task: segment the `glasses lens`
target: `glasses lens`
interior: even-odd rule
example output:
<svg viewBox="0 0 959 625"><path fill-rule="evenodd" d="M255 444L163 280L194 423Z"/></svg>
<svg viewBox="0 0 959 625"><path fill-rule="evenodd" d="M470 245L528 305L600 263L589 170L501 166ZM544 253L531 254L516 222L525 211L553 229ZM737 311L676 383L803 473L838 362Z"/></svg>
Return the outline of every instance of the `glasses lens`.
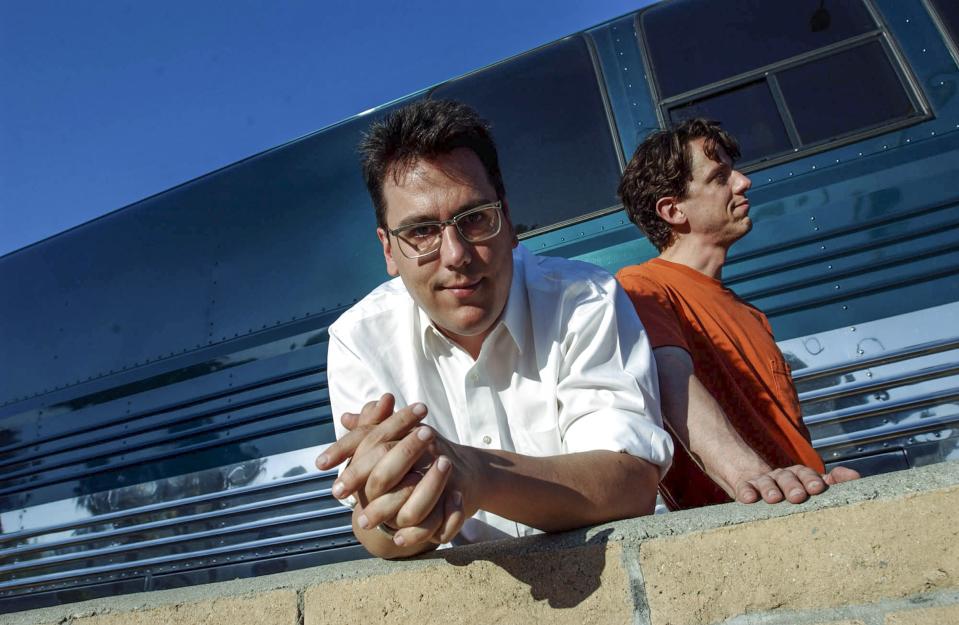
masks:
<svg viewBox="0 0 959 625"><path fill-rule="evenodd" d="M492 205L462 214L457 218L456 225L463 237L470 242L478 242L493 237L498 233L500 226L499 211L497 206Z"/></svg>
<svg viewBox="0 0 959 625"><path fill-rule="evenodd" d="M412 258L430 253L435 250L440 239L441 231L441 226L438 224L419 224L397 233L397 237L399 240L404 252L407 256Z"/></svg>

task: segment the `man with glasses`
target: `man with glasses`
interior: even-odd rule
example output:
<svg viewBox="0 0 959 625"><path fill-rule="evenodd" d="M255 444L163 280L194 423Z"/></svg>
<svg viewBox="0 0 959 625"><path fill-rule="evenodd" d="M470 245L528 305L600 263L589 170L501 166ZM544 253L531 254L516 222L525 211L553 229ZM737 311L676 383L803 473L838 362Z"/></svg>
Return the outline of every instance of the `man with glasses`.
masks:
<svg viewBox="0 0 959 625"><path fill-rule="evenodd" d="M316 460L322 470L350 460L332 487L338 499L353 499L353 530L369 552L385 558L417 554L447 542L468 542L573 528L652 512L659 477L669 465L673 444L661 426L654 365L648 342L629 301L610 276L587 264L533 255L517 244L496 151L486 123L462 103L426 100L404 107L371 127L362 145L364 175L374 204L387 271L396 278L378 287L331 325L328 365L330 396L334 416L343 413L336 442Z"/></svg>

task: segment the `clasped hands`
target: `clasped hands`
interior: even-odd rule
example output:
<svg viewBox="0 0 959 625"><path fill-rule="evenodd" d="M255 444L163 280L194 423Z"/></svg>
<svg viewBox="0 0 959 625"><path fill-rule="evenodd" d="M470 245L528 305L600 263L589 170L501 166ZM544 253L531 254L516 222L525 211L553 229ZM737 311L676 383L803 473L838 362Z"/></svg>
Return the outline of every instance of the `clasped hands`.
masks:
<svg viewBox="0 0 959 625"><path fill-rule="evenodd" d="M418 403L394 412L395 397L386 393L380 400L366 404L359 414L345 413L340 420L349 432L324 451L316 460L317 467L325 471L349 459L349 463L334 483L333 494L341 500L353 494L359 502L354 511L354 524L365 531L383 524L393 529L392 543L401 548L429 547L450 541L460 530L463 524L476 510L465 502L472 501L469 470L463 448L441 437L431 427L419 424L427 413L426 405Z"/></svg>

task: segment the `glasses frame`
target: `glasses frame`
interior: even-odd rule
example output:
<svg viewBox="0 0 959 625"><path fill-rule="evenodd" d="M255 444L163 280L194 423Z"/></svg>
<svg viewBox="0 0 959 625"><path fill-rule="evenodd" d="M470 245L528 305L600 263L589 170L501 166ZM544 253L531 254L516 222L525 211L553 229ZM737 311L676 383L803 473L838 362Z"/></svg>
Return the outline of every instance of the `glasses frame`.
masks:
<svg viewBox="0 0 959 625"><path fill-rule="evenodd" d="M394 229L390 229L386 231L397 239L399 248L404 257L412 260L425 257L434 254L440 249L443 230L448 226L454 226L462 239L469 243L477 243L491 239L499 234L502 229L503 219L501 199L496 201L478 206L460 213L449 219L419 222ZM483 238L469 239L459 226L460 220L467 216L490 208L495 209L498 218L496 230ZM410 256L402 243L410 244L400 235L410 230L424 226L440 226L440 231L437 237L437 245L430 251Z"/></svg>

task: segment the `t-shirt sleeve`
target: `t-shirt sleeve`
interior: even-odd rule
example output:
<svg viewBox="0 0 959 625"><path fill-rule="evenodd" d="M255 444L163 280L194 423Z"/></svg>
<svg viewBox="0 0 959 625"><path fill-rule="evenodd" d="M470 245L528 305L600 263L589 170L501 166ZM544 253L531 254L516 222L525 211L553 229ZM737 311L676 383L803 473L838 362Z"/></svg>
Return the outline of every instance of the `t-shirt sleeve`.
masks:
<svg viewBox="0 0 959 625"><path fill-rule="evenodd" d="M625 269L617 273L616 277L628 295L648 334L650 343L653 348L674 346L691 351L682 329L675 305L667 289L661 284L643 275Z"/></svg>
<svg viewBox="0 0 959 625"><path fill-rule="evenodd" d="M564 448L567 453L597 450L624 452L656 464L663 476L671 463L673 449L672 441L663 428L659 403L658 381L653 357L643 329L624 293L610 276L603 297L577 305L567 327L566 341L567 345L557 387L557 399L559 407L559 426Z"/></svg>

